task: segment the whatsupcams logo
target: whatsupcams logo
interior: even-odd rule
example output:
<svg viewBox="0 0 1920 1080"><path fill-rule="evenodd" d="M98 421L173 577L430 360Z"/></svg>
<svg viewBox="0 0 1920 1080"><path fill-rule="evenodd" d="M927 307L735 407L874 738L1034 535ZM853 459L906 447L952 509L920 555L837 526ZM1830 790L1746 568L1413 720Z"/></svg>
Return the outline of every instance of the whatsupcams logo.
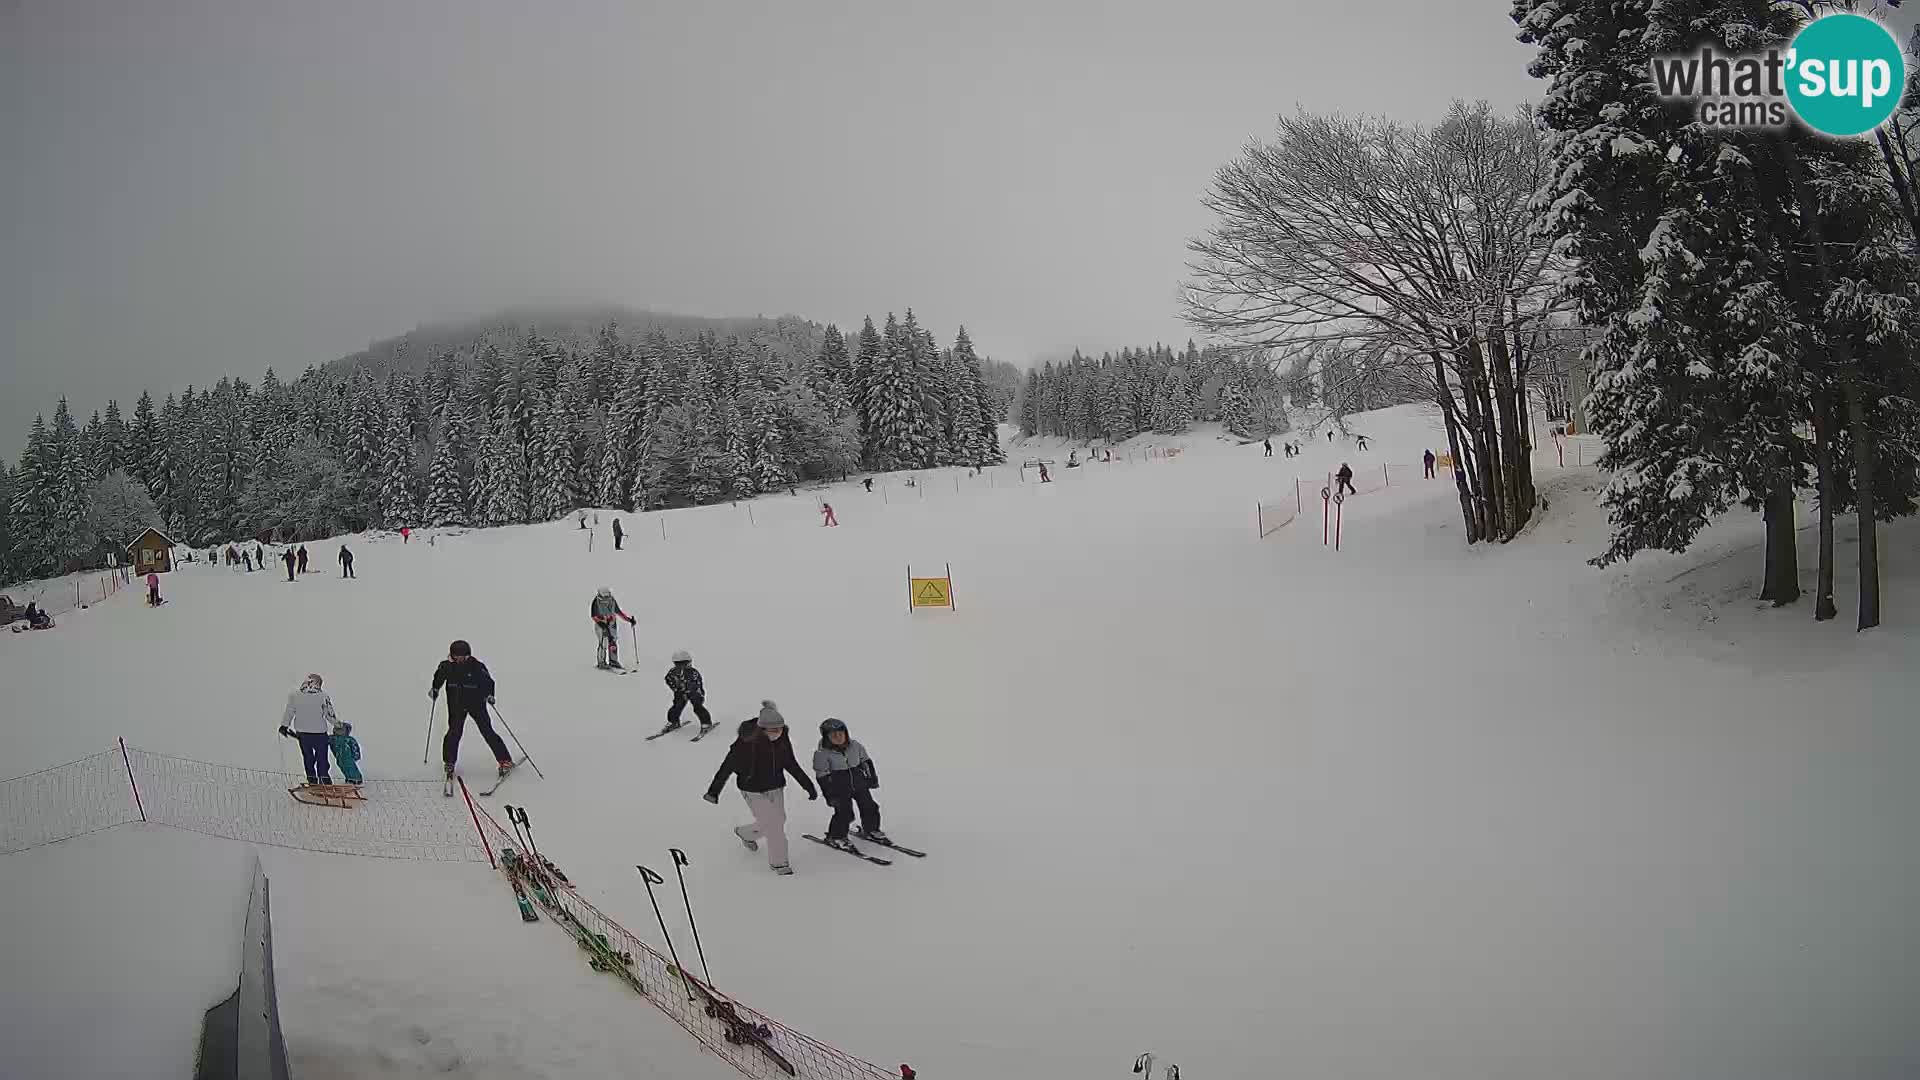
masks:
<svg viewBox="0 0 1920 1080"><path fill-rule="evenodd" d="M1758 55L1727 55L1706 47L1695 53L1653 58L1650 64L1656 91L1662 99L1695 103L1700 124L1728 128L1778 128L1794 116L1817 132L1836 137L1859 136L1876 130L1899 106L1906 78L1904 58L1895 37L1877 21L1854 13L1827 15L1804 26L1783 53L1774 49Z"/></svg>

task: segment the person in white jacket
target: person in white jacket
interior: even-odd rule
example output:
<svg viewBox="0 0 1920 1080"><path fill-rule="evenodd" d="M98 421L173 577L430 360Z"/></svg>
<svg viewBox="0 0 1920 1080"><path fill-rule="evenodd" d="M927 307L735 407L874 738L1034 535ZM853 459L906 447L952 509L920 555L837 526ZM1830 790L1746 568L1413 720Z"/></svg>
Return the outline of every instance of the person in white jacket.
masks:
<svg viewBox="0 0 1920 1080"><path fill-rule="evenodd" d="M294 737L300 745L307 784L332 784L329 769L330 739L338 722L330 697L323 691L321 675L309 673L297 691L290 694L279 731L283 735Z"/></svg>

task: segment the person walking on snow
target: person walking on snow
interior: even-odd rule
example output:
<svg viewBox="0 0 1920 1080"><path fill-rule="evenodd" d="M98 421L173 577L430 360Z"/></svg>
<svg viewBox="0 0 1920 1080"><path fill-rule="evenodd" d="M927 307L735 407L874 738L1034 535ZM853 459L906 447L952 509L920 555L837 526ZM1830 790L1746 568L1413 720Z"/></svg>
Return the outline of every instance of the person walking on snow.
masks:
<svg viewBox="0 0 1920 1080"><path fill-rule="evenodd" d="M338 722L330 697L323 691L321 675L310 673L305 678L300 687L289 695L279 730L282 735L295 738L301 749L306 785L331 784L328 757L333 732Z"/></svg>
<svg viewBox="0 0 1920 1080"><path fill-rule="evenodd" d="M612 533L617 552L622 549L624 533L623 527L620 519L616 517L612 523Z"/></svg>
<svg viewBox="0 0 1920 1080"><path fill-rule="evenodd" d="M252 558L251 553L245 552L241 552L240 559L245 566L245 572L249 573L254 572L255 568Z"/></svg>
<svg viewBox="0 0 1920 1080"><path fill-rule="evenodd" d="M1344 461L1335 474L1336 484L1335 494L1339 495L1345 493L1358 495L1352 483L1353 474L1349 465Z"/></svg>
<svg viewBox="0 0 1920 1080"><path fill-rule="evenodd" d="M285 564L287 571L287 579L290 583L295 580L295 568L297 559L294 550L290 548L283 552L281 559Z"/></svg>
<svg viewBox="0 0 1920 1080"><path fill-rule="evenodd" d="M347 545L342 544L339 550L338 557L341 567L341 577L350 579L355 577L353 570L354 557Z"/></svg>
<svg viewBox="0 0 1920 1080"><path fill-rule="evenodd" d="M357 763L362 755L358 741L353 737L351 724L337 721L330 739L330 744L345 781L349 784L358 785L364 781Z"/></svg>
<svg viewBox="0 0 1920 1080"><path fill-rule="evenodd" d="M158 572L150 572L146 577L146 583L148 590L148 605L155 607L160 606L163 602L160 594Z"/></svg>
<svg viewBox="0 0 1920 1080"><path fill-rule="evenodd" d="M712 726L714 722L704 704L704 686L702 674L692 666L691 654L683 649L675 652L672 657L673 665L665 675L664 682L674 693L673 701L666 715L666 730L670 731L681 725L680 715L690 702L703 730Z"/></svg>
<svg viewBox="0 0 1920 1080"><path fill-rule="evenodd" d="M624 618L630 626L637 621L620 608L609 587L601 585L590 605L590 616L594 624L597 644L596 669L624 670L617 656L618 645L617 630L614 624L615 618Z"/></svg>
<svg viewBox="0 0 1920 1080"><path fill-rule="evenodd" d="M823 501L821 507L823 518L822 526L827 527L831 526L836 528L838 523L833 510L830 504Z"/></svg>
<svg viewBox="0 0 1920 1080"><path fill-rule="evenodd" d="M844 850L853 850L847 834L857 805L859 809L862 836L884 844L888 841L880 826L880 808L869 793L879 786L873 761L861 743L852 739L845 723L831 716L820 725L821 740L813 755L813 767L820 789L833 810L825 838L829 844Z"/></svg>
<svg viewBox="0 0 1920 1080"><path fill-rule="evenodd" d="M1039 464L1038 469L1041 483L1051 483L1050 475L1046 464L1043 462Z"/></svg>
<svg viewBox="0 0 1920 1080"><path fill-rule="evenodd" d="M814 784L798 764L786 732L786 723L772 700L763 700L758 718L743 722L704 798L715 805L728 777L733 776L754 819L752 824L735 827L734 833L748 850L757 852L759 839L767 840L770 867L776 874L790 875L784 792L786 776L791 775L808 794L809 801L819 798Z"/></svg>
<svg viewBox="0 0 1920 1080"><path fill-rule="evenodd" d="M303 574L309 572L308 563L308 553L303 543L297 550L297 560L299 573Z"/></svg>
<svg viewBox="0 0 1920 1080"><path fill-rule="evenodd" d="M411 528L406 527L402 527L399 531L403 541L403 545L409 542Z"/></svg>
<svg viewBox="0 0 1920 1080"><path fill-rule="evenodd" d="M1423 456L1424 478L1429 479L1435 478L1435 467L1436 457L1430 448L1424 452Z"/></svg>
<svg viewBox="0 0 1920 1080"><path fill-rule="evenodd" d="M448 729L443 741L443 764L446 777L452 777L465 720L471 718L494 755L500 775L504 775L515 765L504 741L493 730L486 706L495 703L496 685L485 664L473 657L469 643L464 640L455 640L450 645L448 658L438 664L429 693L430 699L437 699L444 683L448 692Z"/></svg>
<svg viewBox="0 0 1920 1080"><path fill-rule="evenodd" d="M254 563L259 569L264 569L265 562L263 545L262 547L257 541L254 551Z"/></svg>
<svg viewBox="0 0 1920 1080"><path fill-rule="evenodd" d="M1273 449L1270 437L1263 440L1264 452L1263 457L1269 458L1273 456Z"/></svg>

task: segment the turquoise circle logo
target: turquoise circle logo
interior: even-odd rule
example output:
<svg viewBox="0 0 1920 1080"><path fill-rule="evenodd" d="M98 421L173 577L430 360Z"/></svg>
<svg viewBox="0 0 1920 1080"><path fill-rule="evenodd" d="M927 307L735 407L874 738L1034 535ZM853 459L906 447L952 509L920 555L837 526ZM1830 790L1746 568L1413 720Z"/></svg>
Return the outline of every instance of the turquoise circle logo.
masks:
<svg viewBox="0 0 1920 1080"><path fill-rule="evenodd" d="M1887 121L1901 102L1906 78L1903 54L1893 35L1877 21L1857 14L1841 13L1824 16L1804 26L1791 43L1787 96L1796 114L1815 131L1832 136L1847 137L1868 133Z"/></svg>

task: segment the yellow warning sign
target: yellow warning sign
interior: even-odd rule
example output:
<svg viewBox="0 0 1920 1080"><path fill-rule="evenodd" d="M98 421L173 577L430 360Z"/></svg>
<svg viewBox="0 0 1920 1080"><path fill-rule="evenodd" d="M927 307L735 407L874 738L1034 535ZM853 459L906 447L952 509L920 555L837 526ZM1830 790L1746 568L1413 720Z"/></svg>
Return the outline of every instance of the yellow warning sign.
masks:
<svg viewBox="0 0 1920 1080"><path fill-rule="evenodd" d="M1452 468L1454 464L1452 456L1450 452L1444 452L1436 458L1436 466L1440 468Z"/></svg>
<svg viewBox="0 0 1920 1080"><path fill-rule="evenodd" d="M949 578L910 578L910 595L912 608L928 607L951 608L952 604L951 582Z"/></svg>

